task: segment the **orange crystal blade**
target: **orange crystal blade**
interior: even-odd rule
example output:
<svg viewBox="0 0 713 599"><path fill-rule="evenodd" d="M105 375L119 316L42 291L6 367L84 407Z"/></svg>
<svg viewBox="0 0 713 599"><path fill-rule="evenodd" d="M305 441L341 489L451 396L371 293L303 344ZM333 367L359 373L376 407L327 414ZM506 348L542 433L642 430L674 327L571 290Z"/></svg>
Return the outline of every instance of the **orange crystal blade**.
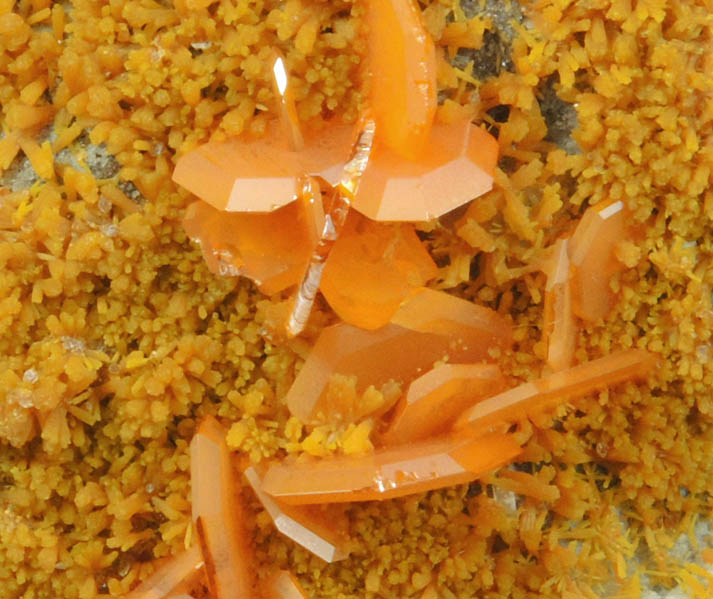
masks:
<svg viewBox="0 0 713 599"><path fill-rule="evenodd" d="M330 563L348 557L343 548L344 540L334 521L327 522L324 514L320 514L316 508L286 505L262 491L262 480L255 467L250 467L244 473L261 503L272 519L277 529L283 534L325 561Z"/></svg>
<svg viewBox="0 0 713 599"><path fill-rule="evenodd" d="M468 426L469 430L486 431L494 425L502 423L511 423L528 417L536 413L546 412L565 402L610 385L633 379L646 377L655 366L656 360L654 356L645 350L631 349L616 352L606 356L518 386L480 402L462 414L457 423L457 427Z"/></svg>
<svg viewBox="0 0 713 599"><path fill-rule="evenodd" d="M618 243L630 237L627 223L628 213L620 200L602 207L598 205L588 208L576 228L569 242L569 256L573 270L571 283L573 308L574 314L587 321L596 321L605 318L615 304L616 297L610 286L610 281L615 274L625 269L624 265L616 259L615 250Z"/></svg>
<svg viewBox="0 0 713 599"><path fill-rule="evenodd" d="M510 435L495 434L481 438L449 437L380 450L365 457L332 457L271 465L263 480L263 490L288 504L302 504L380 500L408 495L468 482L514 459L522 451L519 445Z"/></svg>
<svg viewBox="0 0 713 599"><path fill-rule="evenodd" d="M324 328L286 397L287 405L291 413L304 422L311 422L321 413L329 419L330 415L323 399L331 374L339 374L357 377L357 390L359 394L370 385L379 387L391 380L408 383L446 357L456 363L486 360L492 347L508 348L513 340L509 324L493 311L441 292L425 290L413 295L402 305L394 318L401 326L392 323L373 331L360 329L344 323Z"/></svg>
<svg viewBox="0 0 713 599"><path fill-rule="evenodd" d="M244 519L242 507L238 500L235 477L229 451L224 439L226 433L214 418L208 417L201 424L190 445L192 515L204 560L209 585L215 599L231 599L235 597L252 597L255 590L255 568L249 542L244 529Z"/></svg>
<svg viewBox="0 0 713 599"><path fill-rule="evenodd" d="M295 577L291 572L285 570L281 570L273 575L268 577L263 584L263 592L260 599L306 599L307 595Z"/></svg>
<svg viewBox="0 0 713 599"><path fill-rule="evenodd" d="M296 183L303 174L319 175L332 184L336 183L349 156L353 134L352 127L333 123L319 131L311 131L305 134L305 147L299 152L289 150L283 139L276 121L269 126L265 137L253 140L233 139L223 142L210 142L191 151L180 158L173 173L173 181L219 210L249 212L270 212L293 201L296 196Z"/></svg>
<svg viewBox="0 0 713 599"><path fill-rule="evenodd" d="M408 159L416 159L426 146L437 104L437 91L436 74L437 66L435 45L423 26L418 8L412 0L369 0L366 13L368 53L367 64L371 78L370 85L370 104L377 126L377 135L393 151Z"/></svg>
<svg viewBox="0 0 713 599"><path fill-rule="evenodd" d="M176 590L179 585L194 575L203 564L203 559L199 545L195 545L189 549L170 558L157 569L152 575L124 597L124 599L162 599Z"/></svg>
<svg viewBox="0 0 713 599"><path fill-rule="evenodd" d="M465 119L451 124L437 124L432 127L427 147L417 161L406 161L379 141L377 127L377 143L354 203L354 208L373 220L384 221L419 221L430 220L454 209L491 189L498 156L498 145L496 140L486 132Z"/></svg>
<svg viewBox="0 0 713 599"><path fill-rule="evenodd" d="M504 380L498 366L493 364L444 364L436 367L412 382L405 397L401 399L394 418L388 430L381 439L384 444L391 445L403 444L444 433L462 412L479 400L500 391L504 386Z"/></svg>
<svg viewBox="0 0 713 599"><path fill-rule="evenodd" d="M564 239L558 242L552 262L546 270L547 278L547 283L545 291L544 310L543 337L547 345L547 363L555 371L570 367L574 358L577 330L577 324L572 309L570 273L570 264L568 254L568 240Z"/></svg>
<svg viewBox="0 0 713 599"><path fill-rule="evenodd" d="M504 348L510 347L512 343L512 328L504 318L491 309L457 297L442 291L438 291L427 288L415 289L411 295L399 308L392 319L392 323L414 331L432 334L452 336L461 341L464 347L469 348L479 343ZM487 357L487 348L484 348L483 357Z"/></svg>
<svg viewBox="0 0 713 599"><path fill-rule="evenodd" d="M320 288L326 300L343 321L367 329L375 329L387 324L402 302L409 294L413 286L422 286L437 275L437 267L410 225L402 224L384 224L371 221L352 211L341 235L335 244L326 262Z"/></svg>
<svg viewBox="0 0 713 599"><path fill-rule="evenodd" d="M274 294L297 283L300 279L316 243L314 232L316 215L311 206L301 202L295 202L271 213L262 214L228 213L222 212L203 202L195 202L186 209L184 227L188 236L200 243L203 255L210 270L216 274L249 277L265 294Z"/></svg>

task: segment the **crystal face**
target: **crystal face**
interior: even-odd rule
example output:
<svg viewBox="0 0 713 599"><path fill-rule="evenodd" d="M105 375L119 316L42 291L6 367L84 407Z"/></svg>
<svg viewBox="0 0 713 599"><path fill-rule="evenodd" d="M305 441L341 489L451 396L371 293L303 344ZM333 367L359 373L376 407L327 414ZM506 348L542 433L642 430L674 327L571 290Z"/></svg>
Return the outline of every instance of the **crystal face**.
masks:
<svg viewBox="0 0 713 599"><path fill-rule="evenodd" d="M377 140L372 158L362 180L360 189L354 201L354 207L369 218L381 221L424 221L431 220L467 202L491 189L498 155L498 144L494 138L468 120L461 120L451 124L437 124L432 127L426 147L417 160L405 160L382 142L377 128Z"/></svg>
<svg viewBox="0 0 713 599"><path fill-rule="evenodd" d="M316 507L294 506L285 504L265 493L262 489L262 481L260 475L255 467L250 467L244 472L245 476L265 509L280 532L322 559L330 563L348 557L343 547L345 539L342 532L346 528L346 524L335 521L333 513L329 515Z"/></svg>
<svg viewBox="0 0 713 599"><path fill-rule="evenodd" d="M219 210L247 212L270 212L293 201L296 197L298 179L304 175L319 175L332 184L336 184L349 157L353 133L352 127L333 123L319 131L312 130L305 134L305 145L301 151L290 150L280 133L280 124L276 121L270 124L264 137L252 140L234 139L223 142L209 142L180 157L173 174L174 181Z"/></svg>
<svg viewBox="0 0 713 599"><path fill-rule="evenodd" d="M394 418L388 430L382 439L383 443L390 445L404 444L446 432L460 414L479 400L499 392L504 388L504 380L498 366L493 364L443 364L436 367L413 381L397 406Z"/></svg>

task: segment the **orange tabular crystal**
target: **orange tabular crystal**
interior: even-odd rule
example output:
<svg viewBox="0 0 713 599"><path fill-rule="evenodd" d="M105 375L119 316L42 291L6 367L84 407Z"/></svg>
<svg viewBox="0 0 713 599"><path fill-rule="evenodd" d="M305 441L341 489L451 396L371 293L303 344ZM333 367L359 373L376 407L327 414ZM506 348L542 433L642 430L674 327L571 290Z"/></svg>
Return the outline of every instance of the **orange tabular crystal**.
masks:
<svg viewBox="0 0 713 599"><path fill-rule="evenodd" d="M195 545L189 549L171 558L163 564L147 579L136 588L124 597L124 599L162 599L172 592L176 592L178 586L185 581L195 575L204 562L199 545Z"/></svg>
<svg viewBox="0 0 713 599"><path fill-rule="evenodd" d="M606 356L515 387L479 403L462 414L455 426L485 432L492 426L503 423L511 423L551 409L562 403L604 387L628 380L647 376L654 367L656 360L653 355L644 350L632 349L615 352Z"/></svg>
<svg viewBox="0 0 713 599"><path fill-rule="evenodd" d="M306 599L307 596L292 572L281 570L267 578L263 584L263 592L260 599Z"/></svg>
<svg viewBox="0 0 713 599"><path fill-rule="evenodd" d="M568 254L568 239L557 242L553 259L547 270L547 283L545 291L543 336L547 344L547 363L554 370L560 370L570 367L573 361L576 341L577 329L575 317L572 311L572 306L570 272L570 264Z"/></svg>
<svg viewBox="0 0 713 599"><path fill-rule="evenodd" d="M276 121L270 125L264 139L234 139L223 142L209 142L180 157L173 174L174 181L219 210L249 212L270 212L293 201L296 197L296 185L300 176L307 174L320 175L332 184L336 183L349 156L353 134L352 128L345 125L330 125L319 131L315 130L306 135L304 148L299 151L290 151L279 130L279 125Z"/></svg>
<svg viewBox="0 0 713 599"><path fill-rule="evenodd" d="M380 500L402 496L469 482L481 475L511 461L522 450L510 435L495 434L476 439L448 437L381 450L363 457L335 457L272 465L263 479L263 490L287 503L302 504Z"/></svg>
<svg viewBox="0 0 713 599"><path fill-rule="evenodd" d="M332 308L345 322L367 329L375 329L387 324L413 287L423 285L436 276L437 267L410 225L375 223L352 211L345 227L326 261L321 284L321 291Z"/></svg>
<svg viewBox="0 0 713 599"><path fill-rule="evenodd" d="M395 417L387 432L382 439L385 444L392 445L403 444L444 433L461 413L480 399L498 392L504 387L504 380L498 366L491 364L444 364L436 367L412 382L405 397L400 400Z"/></svg>
<svg viewBox="0 0 713 599"><path fill-rule="evenodd" d="M190 444L192 513L205 563L207 578L215 599L232 599L236 597L252 597L255 589L255 568L249 542L244 529L244 518L242 508L238 500L233 468L228 449L224 439L225 432L215 419L208 417L202 423Z"/></svg>
<svg viewBox="0 0 713 599"><path fill-rule="evenodd" d="M303 202L294 202L271 213L263 214L231 213L222 212L203 202L195 202L187 208L184 219L184 227L189 237L200 242L204 258L210 270L218 274L250 277L265 294L273 294L297 283L301 277L316 243L314 221L316 214L310 204Z"/></svg>
<svg viewBox="0 0 713 599"><path fill-rule="evenodd" d="M436 59L435 45L423 26L419 12L413 0L369 0L366 15L366 22L368 29L368 55L367 64L371 78L370 87L370 107L376 123L378 137L393 151L408 159L416 159L426 146L437 106Z"/></svg>
<svg viewBox="0 0 713 599"><path fill-rule="evenodd" d="M625 269L624 265L616 259L615 252L618 243L630 237L627 221L628 215L621 200L602 207L597 204L586 211L574 232L568 244L569 256L573 271L571 282L573 311L576 315L587 321L595 321L605 318L612 308L616 299L615 295L610 286L610 281L615 274Z"/></svg>
<svg viewBox="0 0 713 599"><path fill-rule="evenodd" d="M261 477L253 466L245 470L245 475L261 503L272 519L278 531L329 563L343 559L348 555L343 551L344 539L334 521L327 522L324 515L315 510L319 508L286 505L270 496L263 491Z"/></svg>
<svg viewBox="0 0 713 599"><path fill-rule="evenodd" d="M423 290L410 298L400 307L392 323L374 331L364 330L342 323L324 328L286 397L287 404L292 414L304 422L311 422L321 411L325 417L330 417L322 401L330 376L334 373L357 377L359 393L371 385L378 387L391 380L408 383L445 356L455 362L477 362L488 358L488 350L494 346L505 348L511 346L512 334L508 323L493 311L441 292Z"/></svg>
<svg viewBox="0 0 713 599"><path fill-rule="evenodd" d="M461 340L465 348L473 350L472 345L487 344L480 348L483 358L487 357L488 345L507 349L512 343L512 328L504 318L489 308L475 304L447 293L426 288L415 289L409 298L403 302L392 319L392 323L414 331L449 336Z"/></svg>
<svg viewBox="0 0 713 599"><path fill-rule="evenodd" d="M461 120L451 124L437 124L433 126L426 148L417 161L406 161L381 142L377 123L377 142L371 159L354 202L354 207L368 217L380 221L419 221L430 220L454 209L491 189L498 156L498 145L496 140L486 132L466 120Z"/></svg>

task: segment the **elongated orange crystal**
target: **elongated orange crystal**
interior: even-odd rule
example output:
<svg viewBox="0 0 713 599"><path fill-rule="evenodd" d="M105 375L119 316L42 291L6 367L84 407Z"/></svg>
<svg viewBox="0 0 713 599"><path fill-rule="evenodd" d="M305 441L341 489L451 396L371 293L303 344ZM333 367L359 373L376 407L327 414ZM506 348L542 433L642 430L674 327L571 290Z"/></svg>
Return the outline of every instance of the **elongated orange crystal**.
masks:
<svg viewBox="0 0 713 599"><path fill-rule="evenodd" d="M226 433L214 418L208 417L201 424L190 445L192 515L205 565L209 587L215 599L232 599L236 597L252 597L255 591L255 568L249 542L244 529L244 517L235 486L235 475L227 446L224 439Z"/></svg>
<svg viewBox="0 0 713 599"><path fill-rule="evenodd" d="M503 423L512 423L538 413L546 412L565 402L610 385L633 379L646 377L652 371L657 359L645 350L631 349L615 352L606 356L518 386L480 402L463 413L456 424L457 427L469 427L469 432L485 432L495 425Z"/></svg>
<svg viewBox="0 0 713 599"><path fill-rule="evenodd" d="M610 281L615 274L625 269L624 265L616 259L615 250L618 243L630 237L627 220L628 214L620 200L604 206L596 205L588 209L577 226L569 242L569 256L573 271L571 284L573 312L586 321L596 321L605 318L615 303L616 297L610 286Z"/></svg>
<svg viewBox="0 0 713 599"><path fill-rule="evenodd" d="M178 587L185 581L194 576L203 565L203 559L199 545L194 545L189 549L170 558L160 566L152 575L124 597L124 599L163 599L171 593L176 592Z"/></svg>
<svg viewBox="0 0 713 599"><path fill-rule="evenodd" d="M417 160L406 161L396 152L380 141L377 123L377 139L372 158L362 180L359 192L354 201L354 207L369 218L381 221L424 221L433 219L456 208L491 189L498 156L498 143L493 137L467 120L460 120L450 124L437 124L433 126L426 147Z"/></svg>
<svg viewBox="0 0 713 599"><path fill-rule="evenodd" d="M188 236L200 243L204 258L210 270L220 275L247 276L266 294L273 294L293 285L300 280L316 244L315 232L318 213L311 204L300 201L293 203L273 212L265 214L231 213L222 212L204 202L195 202L188 206L184 218L184 227Z"/></svg>
<svg viewBox="0 0 713 599"><path fill-rule="evenodd" d="M318 131L310 130L306 134L302 151L291 151L283 139L279 123L275 121L270 124L264 137L257 139L233 139L223 142L209 142L180 157L173 174L173 181L219 210L249 212L270 212L291 202L296 198L298 179L304 175L319 175L333 185L338 181L344 164L348 159L354 132L349 125L331 124Z"/></svg>
<svg viewBox="0 0 713 599"><path fill-rule="evenodd" d="M391 150L410 160L417 159L426 146L437 105L436 52L434 43L423 26L418 9L413 0L368 0L366 18L368 50L367 64L371 78L369 104L377 125L377 135Z"/></svg>
<svg viewBox="0 0 713 599"><path fill-rule="evenodd" d="M547 270L547 282L545 291L543 333L543 337L547 345L547 363L555 371L570 367L574 358L577 330L577 324L572 309L571 284L570 277L570 263L568 255L568 240L564 239L557 242L553 259Z"/></svg>
<svg viewBox="0 0 713 599"><path fill-rule="evenodd" d="M285 504L269 495L262 490L262 480L255 467L250 467L244 473L258 498L280 532L322 559L329 563L343 559L347 556L344 547L345 540L339 528L345 528L344 524L338 525L335 521L327 522L324 512L319 511L318 507L304 506L293 506Z"/></svg>
<svg viewBox="0 0 713 599"><path fill-rule="evenodd" d="M402 398L397 406L394 418L388 430L382 438L382 443L389 445L397 445L427 438L447 431L461 413L479 400L503 389L504 380L498 366L493 364L443 364L436 367L413 381L409 387L407 394Z"/></svg>
<svg viewBox="0 0 713 599"><path fill-rule="evenodd" d="M344 502L378 500L399 497L468 482L514 459L522 451L519 445L510 435L495 434L476 439L447 437L381 450L363 457L335 457L276 464L269 468L263 480L263 490L288 504L309 504L325 502Z"/></svg>
<svg viewBox="0 0 713 599"><path fill-rule="evenodd" d="M334 373L357 377L357 390L359 394L370 385L379 387L391 380L408 383L433 366L435 362L447 358L454 362L476 362L488 359L490 349L494 347L507 348L512 343L512 334L509 324L494 311L442 292L422 290L413 294L398 310L391 324L372 331L360 329L344 323L324 328L286 397L287 404L292 414L304 422L312 422L320 412L329 419L328 409L323 400L330 376Z"/></svg>
<svg viewBox="0 0 713 599"><path fill-rule="evenodd" d="M295 577L291 572L284 570L280 570L266 579L262 586L264 590L259 599L306 599L307 595Z"/></svg>
<svg viewBox="0 0 713 599"><path fill-rule="evenodd" d="M384 224L371 221L352 211L340 236L326 262L321 283L321 291L332 308L345 322L367 329L375 329L387 324L402 302L414 287L424 285L438 274L437 267L410 225L402 224Z"/></svg>

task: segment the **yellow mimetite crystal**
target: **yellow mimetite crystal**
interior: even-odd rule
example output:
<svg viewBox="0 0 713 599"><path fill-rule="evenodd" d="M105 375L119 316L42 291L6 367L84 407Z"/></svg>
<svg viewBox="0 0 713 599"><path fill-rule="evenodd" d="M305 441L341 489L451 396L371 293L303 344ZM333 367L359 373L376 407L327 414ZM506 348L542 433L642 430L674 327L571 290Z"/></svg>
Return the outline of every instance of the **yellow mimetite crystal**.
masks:
<svg viewBox="0 0 713 599"><path fill-rule="evenodd" d="M332 457L274 464L267 471L263 480L263 491L289 504L305 504L378 500L398 497L468 482L510 461L520 453L521 447L510 435L493 434L476 439L463 437L447 437L380 450L362 457Z"/></svg>
<svg viewBox="0 0 713 599"><path fill-rule="evenodd" d="M500 391L504 388L504 380L498 366L493 364L442 364L414 380L409 387L407 394L402 398L396 408L396 413L388 430L381 439L382 443L388 445L404 444L413 441L420 440L446 432L461 413L479 400Z"/></svg>
<svg viewBox="0 0 713 599"><path fill-rule="evenodd" d="M373 220L384 221L425 221L433 219L456 208L491 189L498 156L498 145L496 139L466 119L449 124L438 123L432 127L425 149L416 160L406 160L380 142L378 127L375 146L369 165L364 174L359 191L354 201L354 208Z"/></svg>
<svg viewBox="0 0 713 599"><path fill-rule="evenodd" d="M570 367L574 358L577 330L577 324L572 309L570 266L568 251L569 240L564 239L557 242L553 259L546 270L547 280L545 291L544 308L543 337L547 344L547 363L555 371Z"/></svg>
<svg viewBox="0 0 713 599"><path fill-rule="evenodd" d="M354 134L352 126L331 123L320 130L311 129L304 135L304 148L299 151L292 151L284 140L278 120L270 123L264 137L257 139L233 139L223 142L210 142L191 151L180 158L173 173L173 181L221 211L270 212L295 200L298 180L304 175L319 175L331 184L337 184L344 164L348 159Z"/></svg>
<svg viewBox="0 0 713 599"><path fill-rule="evenodd" d="M236 597L252 597L255 590L255 568L249 540L244 529L244 516L237 494L235 475L226 442L224 430L214 418L208 417L201 424L190 445L192 517L205 564L206 576L214 599L232 599Z"/></svg>
<svg viewBox="0 0 713 599"><path fill-rule="evenodd" d="M487 432L492 426L504 423L512 423L542 412L546 412L565 402L610 385L633 379L646 377L652 371L657 359L647 351L638 349L631 349L617 352L518 386L480 402L462 414L455 427L468 427L468 434Z"/></svg>
<svg viewBox="0 0 713 599"><path fill-rule="evenodd" d="M338 374L357 377L357 392L362 393L370 384L378 388L391 380L408 383L431 368L434 363L445 358L457 363L473 363L488 359L491 347L508 348L512 343L512 333L509 323L494 311L442 292L424 289L411 295L398 310L391 323L377 330L364 330L342 323L324 328L286 397L287 404L291 413L304 422L311 422L321 413L322 419L331 417L323 400L330 376Z"/></svg>
<svg viewBox="0 0 713 599"><path fill-rule="evenodd" d="M320 290L331 307L343 321L367 329L376 329L388 323L400 305L409 295L413 288L422 286L437 275L438 269L411 225L396 223L376 223L352 211L338 240L327 259L322 277Z"/></svg>
<svg viewBox="0 0 713 599"><path fill-rule="evenodd" d="M280 570L266 579L262 586L264 590L258 599L306 599L307 595L295 577L291 572L284 570Z"/></svg>
<svg viewBox="0 0 713 599"><path fill-rule="evenodd" d="M628 223L629 213L625 209L623 202L617 201L604 206L596 205L587 210L577 226L568 243L569 258L572 266L572 277L571 281L573 310L576 315L587 321L596 321L605 318L615 303L616 297L610 286L610 281L615 274L625 269L624 265L617 260L615 253L617 244L631 236Z"/></svg>
<svg viewBox="0 0 713 599"><path fill-rule="evenodd" d="M261 478L255 467L249 467L244 473L246 478L252 487L261 503L272 519L277 529L283 534L325 561L330 563L347 557L344 547L345 540L341 530L346 528L344 523L334 521L334 515L330 514L331 521L327 521L326 513L318 507L308 506L295 506L287 505L269 495L263 491Z"/></svg>
<svg viewBox="0 0 713 599"><path fill-rule="evenodd" d="M124 599L161 599L176 591L181 584L196 574L203 565L203 559L200 548L197 544L189 549L170 558L157 569L152 575L124 597Z"/></svg>

